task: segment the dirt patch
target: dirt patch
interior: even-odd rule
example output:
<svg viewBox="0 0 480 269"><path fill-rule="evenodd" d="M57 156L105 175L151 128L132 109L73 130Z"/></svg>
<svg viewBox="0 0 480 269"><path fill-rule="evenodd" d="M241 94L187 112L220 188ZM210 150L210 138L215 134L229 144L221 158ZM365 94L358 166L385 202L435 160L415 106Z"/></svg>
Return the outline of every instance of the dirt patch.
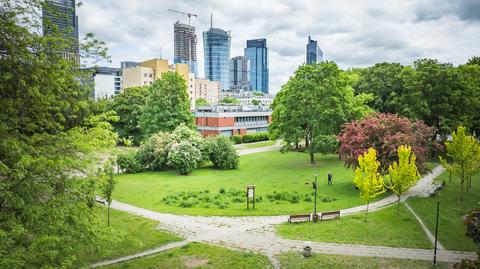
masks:
<svg viewBox="0 0 480 269"><path fill-rule="evenodd" d="M196 268L208 264L209 259L203 259L193 256L183 256L181 257L182 261L187 268Z"/></svg>

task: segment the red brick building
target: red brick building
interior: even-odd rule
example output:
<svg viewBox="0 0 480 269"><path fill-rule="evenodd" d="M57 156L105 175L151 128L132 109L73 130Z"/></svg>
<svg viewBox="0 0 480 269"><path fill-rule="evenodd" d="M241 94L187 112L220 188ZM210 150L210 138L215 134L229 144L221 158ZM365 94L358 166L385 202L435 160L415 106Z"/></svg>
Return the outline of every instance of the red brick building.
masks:
<svg viewBox="0 0 480 269"><path fill-rule="evenodd" d="M272 112L270 109L266 109L256 106L215 106L211 107L199 107L195 113L196 115L196 127L203 136L209 136L222 134L228 136L249 134L268 131L268 127L271 122L271 116Z"/></svg>

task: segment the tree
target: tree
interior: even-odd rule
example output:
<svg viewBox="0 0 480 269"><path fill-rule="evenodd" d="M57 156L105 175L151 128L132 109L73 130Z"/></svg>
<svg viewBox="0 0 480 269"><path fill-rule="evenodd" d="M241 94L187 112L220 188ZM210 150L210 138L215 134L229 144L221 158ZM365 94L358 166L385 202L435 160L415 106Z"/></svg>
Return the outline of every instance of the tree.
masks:
<svg viewBox="0 0 480 269"><path fill-rule="evenodd" d="M220 136L211 136L206 138L205 144L204 148L209 159L212 163L215 168L224 169L237 169L239 162L239 156L237 152L229 138L224 136L218 135Z"/></svg>
<svg viewBox="0 0 480 269"><path fill-rule="evenodd" d="M77 252L90 253L101 251L98 247L98 230L92 223L98 222L95 213L95 175L90 172L98 160L94 153L101 150L110 151L116 142L116 136L111 130L111 126L105 119L112 118L111 113L99 114L93 113L93 102L89 98L92 89L81 81L92 74L80 70L77 62L64 58L65 51L73 45L59 32L41 35L42 20L38 13L45 1L27 0L4 0L0 6L0 134L0 268L68 268L81 267L83 261L77 259ZM81 56L95 55L101 57L106 51L101 48L101 42L95 41L90 34L80 45Z"/></svg>
<svg viewBox="0 0 480 269"><path fill-rule="evenodd" d="M119 121L113 123L115 130L122 139L131 139L134 145L139 145L143 138L142 131L139 126L139 121L142 109L146 102L149 92L149 87L131 87L130 88L126 88L119 94L113 97L112 102L107 105L107 110L114 110L119 117Z"/></svg>
<svg viewBox="0 0 480 269"><path fill-rule="evenodd" d="M451 158L452 162L450 163L445 159L440 156L440 161L443 167L452 174L457 175L460 179L461 186L460 193L460 200L463 201L463 192L465 180L467 180L469 173L475 169L475 158L476 148L475 143L478 143L474 137L467 135L465 127L459 126L456 131L452 132L452 141L445 142L447 156Z"/></svg>
<svg viewBox="0 0 480 269"><path fill-rule="evenodd" d="M355 168L358 164L358 157L365 152L371 147L375 149L380 162L380 171L383 175L387 173L388 166L398 159L397 149L403 145L410 146L416 156L416 166L422 171L426 170L423 164L427 159L431 149L435 149L439 145L435 142L430 140L433 132L433 128L427 126L421 121L412 121L406 118L390 114L377 113L364 119L350 122L344 125L338 138L340 145L338 152L340 158L345 161L346 166Z"/></svg>
<svg viewBox="0 0 480 269"><path fill-rule="evenodd" d="M480 58L479 56L475 56L471 58L467 61L467 63L465 64L470 65L480 65Z"/></svg>
<svg viewBox="0 0 480 269"><path fill-rule="evenodd" d="M359 93L366 93L371 94L375 97L369 103L370 106L377 111L385 113L400 113L402 109L401 104L399 104L399 97L403 92L403 84L402 71L404 67L397 63L379 63L360 71L360 77L358 81L354 86L355 91Z"/></svg>
<svg viewBox="0 0 480 269"><path fill-rule="evenodd" d="M150 93L142 110L142 113L140 117L140 127L145 137L147 137L159 131L173 131L179 124L184 123L189 126L194 126L193 116L190 110L190 104L188 96L186 83L180 75L174 72L168 72L163 74L161 79L154 82L150 87Z"/></svg>
<svg viewBox="0 0 480 269"><path fill-rule="evenodd" d="M418 170L416 166L416 156L412 151L411 147L407 146L400 146L397 152L398 158L398 162L396 161L391 164L388 169L389 173L387 177L388 182L386 187L391 190L397 197L397 213L399 213L400 205L400 200L401 196L405 193L417 182L420 177Z"/></svg>
<svg viewBox="0 0 480 269"><path fill-rule="evenodd" d="M198 163L202 159L201 151L196 148L188 141L181 141L183 142L174 143L168 155L168 159L169 165L177 170L180 174L185 175L189 174L196 168Z"/></svg>
<svg viewBox="0 0 480 269"><path fill-rule="evenodd" d="M107 204L107 226L109 226L110 222L110 209L112 201L112 196L116 183L116 182L113 176L113 163L111 160L107 160L109 161L105 162L102 169L99 169L98 176L100 180L101 184L101 188L102 194Z"/></svg>
<svg viewBox="0 0 480 269"><path fill-rule="evenodd" d="M251 102L252 105L260 105L261 103L259 100L253 99Z"/></svg>
<svg viewBox="0 0 480 269"><path fill-rule="evenodd" d="M473 210L467 214L464 218L464 223L467 229L466 236L470 237L477 246L480 246L480 209L476 208L478 209ZM463 259L459 264L454 264L453 268L458 269L478 269L480 266L480 254L476 260L471 260ZM477 253L480 253L480 251L477 250Z"/></svg>
<svg viewBox="0 0 480 269"><path fill-rule="evenodd" d="M480 134L480 113L478 113L478 107L480 107L480 64L469 64L465 65L462 65L457 68L462 87L461 90L462 94L458 98L461 105L457 107L458 113L456 116L459 122L468 129L475 133Z"/></svg>
<svg viewBox="0 0 480 269"><path fill-rule="evenodd" d="M238 104L241 102L237 99L232 97L226 97L222 98L219 102L221 104Z"/></svg>
<svg viewBox="0 0 480 269"><path fill-rule="evenodd" d="M365 218L365 222L367 221L368 209L370 200L385 192L383 177L381 175L378 171L380 164L377 160L376 155L375 149L371 148L368 151L358 157L358 162L359 164L355 171L354 183L360 192L360 196L365 203L367 204Z"/></svg>
<svg viewBox="0 0 480 269"><path fill-rule="evenodd" d="M197 100L196 98L195 105L196 107L201 106L208 106L211 104L204 98L198 98Z"/></svg>
<svg viewBox="0 0 480 269"><path fill-rule="evenodd" d="M362 94L355 96L347 75L333 62L323 62L319 64L300 66L293 77L285 84L274 99L272 119L270 130L274 138L283 138L289 148L304 138L309 154L311 163L315 163L314 154L317 149L316 145L317 137L328 135L337 135L341 125L349 120L361 118L372 110L366 104L370 96Z"/></svg>

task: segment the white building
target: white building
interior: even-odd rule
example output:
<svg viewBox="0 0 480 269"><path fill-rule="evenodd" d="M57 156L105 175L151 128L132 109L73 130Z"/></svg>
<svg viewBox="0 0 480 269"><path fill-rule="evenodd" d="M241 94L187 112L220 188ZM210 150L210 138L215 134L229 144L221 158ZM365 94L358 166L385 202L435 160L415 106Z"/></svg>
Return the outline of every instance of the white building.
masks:
<svg viewBox="0 0 480 269"><path fill-rule="evenodd" d="M257 102L265 107L269 107L273 104L274 96L270 94L264 94L259 92L245 91L222 91L221 94L220 99L224 98L225 97L231 97L236 99L240 101L240 105L258 105L253 103Z"/></svg>
<svg viewBox="0 0 480 269"><path fill-rule="evenodd" d="M93 85L94 91L93 95L95 99L109 98L114 96L120 93L122 88L122 81L121 68L98 67L94 67L93 70Z"/></svg>
<svg viewBox="0 0 480 269"><path fill-rule="evenodd" d="M206 79L199 78L195 79L195 100L196 100L200 98L206 99L211 105L217 104L219 102L221 87L221 83L216 81L212 81L207 79Z"/></svg>

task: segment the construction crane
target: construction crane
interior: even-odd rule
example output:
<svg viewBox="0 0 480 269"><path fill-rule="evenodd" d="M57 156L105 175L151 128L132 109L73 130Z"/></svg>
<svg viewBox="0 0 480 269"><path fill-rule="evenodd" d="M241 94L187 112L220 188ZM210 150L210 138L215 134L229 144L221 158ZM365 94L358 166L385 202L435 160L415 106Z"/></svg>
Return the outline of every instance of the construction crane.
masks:
<svg viewBox="0 0 480 269"><path fill-rule="evenodd" d="M184 12L171 9L168 9L168 11L175 13L182 14L188 16L189 22L189 26L190 24L190 20L192 16L195 17L199 18L198 17L198 15L196 14L191 13L187 12Z"/></svg>

